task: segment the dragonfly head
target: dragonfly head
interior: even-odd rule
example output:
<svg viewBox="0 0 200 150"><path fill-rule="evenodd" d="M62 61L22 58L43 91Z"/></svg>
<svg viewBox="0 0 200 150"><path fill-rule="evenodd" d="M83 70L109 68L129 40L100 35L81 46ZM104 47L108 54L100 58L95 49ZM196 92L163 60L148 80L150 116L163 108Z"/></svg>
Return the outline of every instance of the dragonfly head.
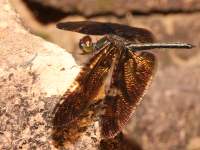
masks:
<svg viewBox="0 0 200 150"><path fill-rule="evenodd" d="M93 50L93 45L91 37L87 35L88 36L84 36L84 37L80 39L79 44L80 49L83 51L83 54L91 53Z"/></svg>

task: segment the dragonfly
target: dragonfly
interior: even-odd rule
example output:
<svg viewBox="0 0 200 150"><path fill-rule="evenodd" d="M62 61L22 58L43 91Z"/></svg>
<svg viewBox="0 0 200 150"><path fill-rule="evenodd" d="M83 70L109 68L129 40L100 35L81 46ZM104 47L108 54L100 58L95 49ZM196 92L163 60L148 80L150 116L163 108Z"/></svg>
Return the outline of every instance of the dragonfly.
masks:
<svg viewBox="0 0 200 150"><path fill-rule="evenodd" d="M55 112L56 119L54 121L64 125L66 125L78 119L83 112L94 102L103 85L105 88L103 102L103 112L99 117L101 132L101 136L104 138L113 138L125 127L135 111L136 108L139 104L146 90L150 84L156 67L156 59L153 53L152 53L147 50L164 48L189 49L193 47L193 45L186 43L156 43L153 34L145 28L132 27L127 25L112 23L88 21L78 21L74 22L65 22L57 24L57 28L60 29L86 34L82 39L80 39L79 45L84 54L93 53L93 55L83 67L71 87L63 96ZM103 37L94 43L89 35L101 35Z"/></svg>

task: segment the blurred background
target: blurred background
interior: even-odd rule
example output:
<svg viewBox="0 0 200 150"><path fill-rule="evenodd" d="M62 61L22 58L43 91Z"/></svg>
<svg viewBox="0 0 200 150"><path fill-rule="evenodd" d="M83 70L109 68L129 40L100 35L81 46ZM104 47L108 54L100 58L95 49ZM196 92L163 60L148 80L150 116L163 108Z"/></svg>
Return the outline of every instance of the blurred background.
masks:
<svg viewBox="0 0 200 150"><path fill-rule="evenodd" d="M19 14L25 27L35 34L47 40L57 44L64 48L75 56L78 63L80 58L77 54L78 44L79 40L83 35L76 33L63 31L55 28L55 24L62 21L71 21L92 20L106 22L112 22L130 25L130 26L141 27L148 29L155 35L157 41L162 42L186 42L197 46L191 50L160 50L155 52L158 60L158 67L152 84L145 96L141 104L138 108L133 119L124 131L124 135L133 143L138 146L133 149L142 150L193 150L200 150L200 61L200 4L199 0L145 0L10 0L13 6Z"/></svg>

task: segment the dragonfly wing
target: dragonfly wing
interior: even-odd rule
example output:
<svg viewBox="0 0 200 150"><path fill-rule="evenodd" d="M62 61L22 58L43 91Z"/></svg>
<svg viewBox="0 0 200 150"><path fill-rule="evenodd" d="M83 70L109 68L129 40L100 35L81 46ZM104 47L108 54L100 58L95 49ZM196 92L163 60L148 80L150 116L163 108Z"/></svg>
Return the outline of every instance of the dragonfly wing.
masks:
<svg viewBox="0 0 200 150"><path fill-rule="evenodd" d="M113 74L112 83L111 81L110 89L107 94L105 98L105 113L101 117L101 132L103 137L108 138L114 137L122 128L126 125L140 101L143 95L145 90L149 84L150 79L151 80L155 66L155 59L154 55L150 53L144 52L138 56L133 52L129 51L125 54L126 56L120 59L115 71Z"/></svg>
<svg viewBox="0 0 200 150"><path fill-rule="evenodd" d="M114 48L110 45L106 45L108 46L104 47L93 57L91 59L88 63L82 70L75 80L75 81L72 87L65 93L57 107L55 109L55 116L53 122L55 126L62 126L66 125L72 121L77 119L80 114L85 110L98 93L110 69L115 53Z"/></svg>
<svg viewBox="0 0 200 150"><path fill-rule="evenodd" d="M149 31L145 29L141 28L133 27L125 25L114 23L92 22L94 21L79 21L75 22L67 22L59 23L57 24L57 28L70 31L77 32L85 34L93 35L97 35L114 34L122 37L128 40L136 42L147 43L152 43L154 40L153 34Z"/></svg>

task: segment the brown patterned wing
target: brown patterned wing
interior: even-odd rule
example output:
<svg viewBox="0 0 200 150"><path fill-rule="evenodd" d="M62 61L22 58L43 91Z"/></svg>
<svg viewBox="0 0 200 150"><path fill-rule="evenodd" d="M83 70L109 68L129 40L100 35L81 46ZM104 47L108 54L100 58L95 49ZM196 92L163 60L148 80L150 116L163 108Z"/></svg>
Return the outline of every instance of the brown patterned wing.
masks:
<svg viewBox="0 0 200 150"><path fill-rule="evenodd" d="M113 59L115 56L115 51L111 44L107 44L109 45L106 45L101 49L99 51L94 57L92 57L88 64L84 67L76 79L73 85L64 95L61 100L59 105L56 107L55 112L55 116L53 122L54 126L60 127L68 124L72 121L77 119L82 112L87 108L91 101L95 98L99 91L111 67Z"/></svg>
<svg viewBox="0 0 200 150"><path fill-rule="evenodd" d="M126 125L140 101L144 94L145 90L148 86L153 74L155 66L155 58L153 54L147 52L143 52L139 55L137 55L131 51L127 51L125 55L119 61L115 71L114 72L112 81L107 95L105 98L105 114L101 116L101 124L102 136L105 138L109 138L113 137Z"/></svg>
<svg viewBox="0 0 200 150"><path fill-rule="evenodd" d="M93 35L97 35L114 34L120 36L131 41L140 42L145 43L143 42L148 42L150 43L154 41L154 38L151 32L145 29L141 28L132 27L125 25L113 23L107 23L88 21L79 21L75 22L67 22L59 23L57 24L57 28L65 30L77 32L85 34Z"/></svg>

